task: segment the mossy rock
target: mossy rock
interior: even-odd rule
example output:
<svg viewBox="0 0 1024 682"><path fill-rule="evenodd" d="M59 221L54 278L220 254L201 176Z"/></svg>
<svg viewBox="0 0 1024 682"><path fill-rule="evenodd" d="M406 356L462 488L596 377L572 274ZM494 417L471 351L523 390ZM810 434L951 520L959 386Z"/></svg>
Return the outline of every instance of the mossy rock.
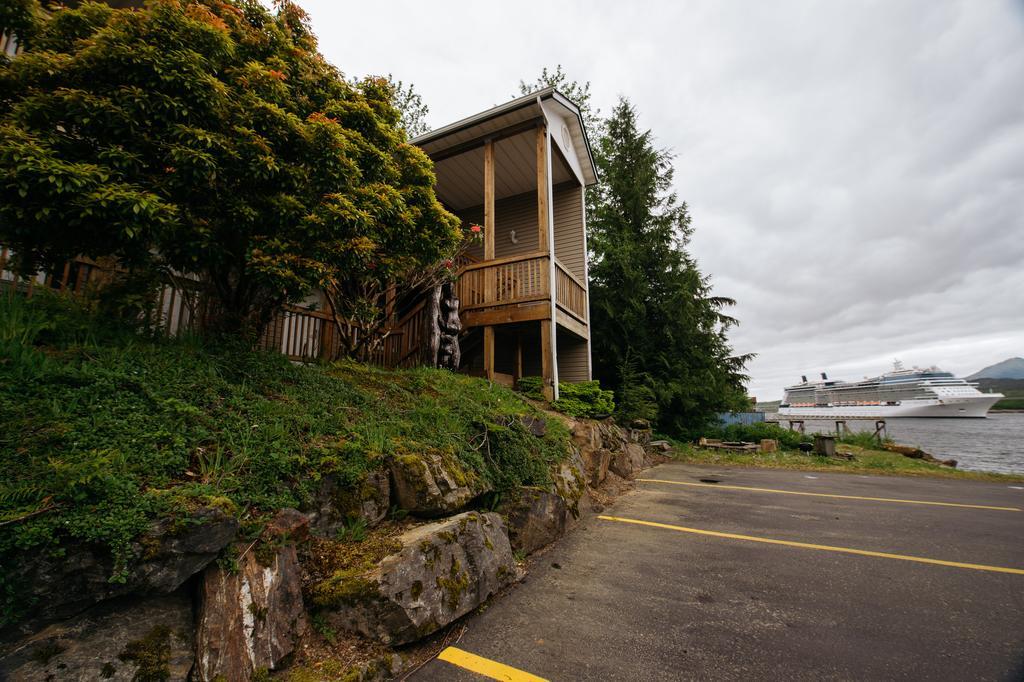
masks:
<svg viewBox="0 0 1024 682"><path fill-rule="evenodd" d="M192 600L187 590L179 590L176 594L143 598L128 597L100 604L71 619L49 626L0 658L0 680L139 680L151 681L187 679L195 660Z"/></svg>
<svg viewBox="0 0 1024 682"><path fill-rule="evenodd" d="M573 498L571 493L566 498L560 494L535 488L524 487L507 493L497 511L506 519L509 538L513 551L531 553L555 541L567 531L573 521L572 504L578 503L579 497Z"/></svg>
<svg viewBox="0 0 1024 682"><path fill-rule="evenodd" d="M314 600L334 625L348 629L390 645L406 644L426 636L471 611L493 594L514 580L517 572L502 518L494 513L468 512L445 520L416 527L399 536L403 549L371 567L360 567L337 573L314 588Z"/></svg>
<svg viewBox="0 0 1024 682"><path fill-rule="evenodd" d="M380 469L367 472L356 485L344 485L333 475L324 476L309 510L311 519L310 528L316 534L322 537L335 537L342 528L353 519L363 519L368 527L374 527L386 518L391 506L390 491L390 480L388 471Z"/></svg>
<svg viewBox="0 0 1024 682"><path fill-rule="evenodd" d="M395 501L401 508L419 516L430 517L444 516L459 511L474 498L490 490L489 486L473 472L467 469L454 455L444 452L417 453L403 452L393 456L389 463L394 489Z"/></svg>

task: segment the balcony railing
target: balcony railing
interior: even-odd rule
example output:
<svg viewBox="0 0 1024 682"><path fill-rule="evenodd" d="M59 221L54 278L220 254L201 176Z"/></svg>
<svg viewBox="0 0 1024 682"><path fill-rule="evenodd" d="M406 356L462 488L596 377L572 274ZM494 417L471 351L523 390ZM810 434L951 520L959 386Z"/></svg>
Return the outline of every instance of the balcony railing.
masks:
<svg viewBox="0 0 1024 682"><path fill-rule="evenodd" d="M526 254L528 255L496 259L468 265L462 270L457 285L462 311L549 299L549 259L547 254Z"/></svg>
<svg viewBox="0 0 1024 682"><path fill-rule="evenodd" d="M556 291L556 303L577 318L582 322L587 322L587 293L586 288L580 280L556 259L555 287Z"/></svg>
<svg viewBox="0 0 1024 682"><path fill-rule="evenodd" d="M466 311L539 301L550 300L550 275L551 259L547 253L533 253L525 255L502 258L469 264L462 268L456 289L461 302L461 310ZM587 291L582 281L555 259L555 301L565 311L585 323L587 319Z"/></svg>

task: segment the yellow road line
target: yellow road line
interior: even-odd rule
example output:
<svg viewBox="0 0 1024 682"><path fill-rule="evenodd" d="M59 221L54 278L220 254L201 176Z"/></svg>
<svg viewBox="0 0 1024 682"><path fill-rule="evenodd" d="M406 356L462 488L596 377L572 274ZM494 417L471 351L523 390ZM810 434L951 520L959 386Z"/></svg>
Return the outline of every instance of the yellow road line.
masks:
<svg viewBox="0 0 1024 682"><path fill-rule="evenodd" d="M638 478L637 481L687 486L749 491L806 496L897 503L940 506L1018 512L1023 511L1019 508L932 501L914 500L847 495L796 491L729 485L674 481L669 480Z"/></svg>
<svg viewBox="0 0 1024 682"><path fill-rule="evenodd" d="M866 550L790 541L684 527L641 520L601 515L600 519L640 525L708 536L786 546L892 559L984 571L1024 575L1024 569L957 562Z"/></svg>
<svg viewBox="0 0 1024 682"><path fill-rule="evenodd" d="M515 668L484 658L455 647L448 647L439 654L437 658L457 666L496 680L507 682L547 682L546 680Z"/></svg>

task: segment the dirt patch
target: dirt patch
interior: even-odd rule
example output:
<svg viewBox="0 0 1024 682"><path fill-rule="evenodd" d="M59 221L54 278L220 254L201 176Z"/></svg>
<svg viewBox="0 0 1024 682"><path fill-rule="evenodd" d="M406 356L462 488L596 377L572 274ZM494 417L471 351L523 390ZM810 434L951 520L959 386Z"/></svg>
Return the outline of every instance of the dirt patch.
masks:
<svg viewBox="0 0 1024 682"><path fill-rule="evenodd" d="M635 489L635 483L619 476L613 472L609 471L605 480L599 487L589 489L592 511L599 513L609 506L619 497Z"/></svg>

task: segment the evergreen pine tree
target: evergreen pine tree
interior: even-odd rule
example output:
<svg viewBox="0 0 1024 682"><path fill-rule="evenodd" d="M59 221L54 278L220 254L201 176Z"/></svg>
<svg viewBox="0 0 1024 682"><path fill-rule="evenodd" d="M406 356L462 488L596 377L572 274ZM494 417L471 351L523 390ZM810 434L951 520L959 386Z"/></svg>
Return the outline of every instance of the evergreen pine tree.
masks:
<svg viewBox="0 0 1024 682"><path fill-rule="evenodd" d="M687 208L671 189L673 174L671 153L654 148L651 132L638 129L636 109L624 98L613 110L594 155L602 181L597 186L588 222L591 255L590 284L592 351L595 376L615 391L625 417L648 412L650 391L655 395L658 428L678 436L694 435L718 413L744 404L743 371L751 356L734 356L725 333L737 321L722 312L735 301L711 295L710 284L686 249L693 230Z"/></svg>

